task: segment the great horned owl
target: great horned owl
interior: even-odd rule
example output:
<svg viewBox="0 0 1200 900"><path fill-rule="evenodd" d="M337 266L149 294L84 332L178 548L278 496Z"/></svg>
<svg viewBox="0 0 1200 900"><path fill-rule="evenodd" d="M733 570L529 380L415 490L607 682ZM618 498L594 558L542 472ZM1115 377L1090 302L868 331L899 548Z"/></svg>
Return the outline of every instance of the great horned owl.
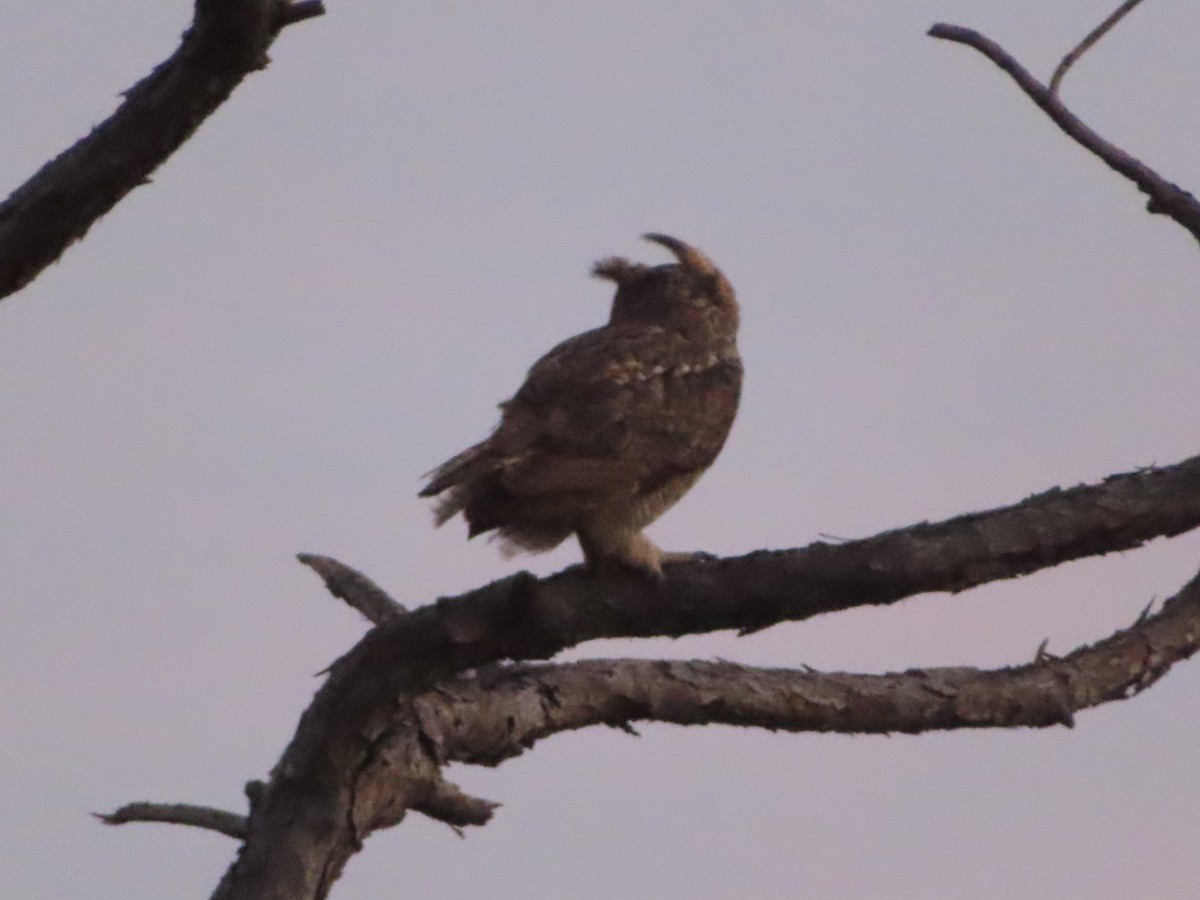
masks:
<svg viewBox="0 0 1200 900"><path fill-rule="evenodd" d="M703 253L679 240L660 233L643 236L669 249L679 262L653 267L614 257L596 262L592 274L617 283L608 324L562 342L534 364L516 395L501 405L501 419L491 436L433 469L420 496L442 495L436 510L438 526L462 511L471 536L495 530L508 553L546 551L576 533L589 567L626 566L660 576L664 555L641 531L681 498L716 458L729 433L739 402L743 369L736 345L739 311L732 285Z"/></svg>

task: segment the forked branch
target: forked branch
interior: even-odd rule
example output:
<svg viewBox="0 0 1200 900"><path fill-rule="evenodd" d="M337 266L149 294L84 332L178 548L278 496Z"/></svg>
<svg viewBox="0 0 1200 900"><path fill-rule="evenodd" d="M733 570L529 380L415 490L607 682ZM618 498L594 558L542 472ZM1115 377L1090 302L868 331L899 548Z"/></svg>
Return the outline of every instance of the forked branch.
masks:
<svg viewBox="0 0 1200 900"><path fill-rule="evenodd" d="M1062 80L1068 70L1077 60L1120 22L1122 18L1140 4L1141 0L1124 0L1120 7L1087 35L1078 45L1065 55L1051 77L1048 88L1051 95L1056 95Z"/></svg>
<svg viewBox="0 0 1200 900"><path fill-rule="evenodd" d="M417 699L422 728L444 760L493 766L521 753L549 735L600 724L620 726L638 720L684 725L723 724L796 732L911 733L950 729L1072 726L1077 711L1140 693L1200 648L1200 579L1198 575L1159 611L1101 641L1059 658L1041 653L1029 664L992 671L965 667L923 669L880 675L756 668L724 661L590 660L572 663L510 666L451 679Z"/></svg>
<svg viewBox="0 0 1200 900"><path fill-rule="evenodd" d="M1171 467L1138 470L1095 485L1047 492L1010 507L885 533L865 540L669 566L662 585L638 577L594 576L575 568L543 580L524 573L382 622L329 670L329 678L310 705L251 818L250 837L216 897L268 896L321 897L365 836L411 808L426 811L442 762L455 758L423 695L450 687L455 673L505 660L542 659L590 638L693 634L723 628L750 630L854 606L888 603L922 592L954 591L1027 573L1073 559L1134 547L1152 538L1200 527L1200 461L1198 457ZM1048 724L1068 721L1072 710L1100 701L1078 681L1078 696L1059 688L1059 677L1072 672L1073 660L1058 668L1047 659L1015 676L1024 692L979 690L996 673L961 672L909 673L910 696L927 698L920 714L947 727L1001 723ZM884 698L888 681L836 682L865 676L827 676L818 691L842 690L841 731L934 727L894 711L870 718ZM1146 684L1193 648L1158 635L1147 645L1142 624L1125 643L1096 650L1127 676ZM691 695L694 710L708 705L709 721L722 721L729 681L703 683L704 667L666 680L684 692L689 677L701 681ZM617 693L596 714L567 727L656 715L652 699ZM540 707L554 704L554 691L521 696ZM480 752L478 742L465 758L504 757L504 748ZM522 718L511 710L493 720L501 728ZM803 727L832 728L832 720L808 720ZM957 723L944 717L956 708ZM800 689L817 690L810 679ZM536 740L536 727L523 736ZM304 869L288 863L305 859ZM480 814L491 809L478 800Z"/></svg>
<svg viewBox="0 0 1200 900"><path fill-rule="evenodd" d="M1164 178L1138 159L1100 136L1067 109L1051 89L1043 85L996 42L971 29L945 24L936 24L927 32L930 36L966 45L976 49L1008 74L1027 95L1070 137L1099 158L1111 168L1132 181L1150 198L1146 208L1150 213L1167 215L1200 241L1200 204L1192 194Z"/></svg>

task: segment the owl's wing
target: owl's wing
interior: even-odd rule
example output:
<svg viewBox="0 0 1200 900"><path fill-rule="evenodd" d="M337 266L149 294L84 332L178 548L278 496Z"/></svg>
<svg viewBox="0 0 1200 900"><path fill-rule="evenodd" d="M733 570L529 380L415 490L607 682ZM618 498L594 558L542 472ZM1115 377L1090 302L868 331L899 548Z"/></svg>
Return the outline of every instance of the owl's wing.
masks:
<svg viewBox="0 0 1200 900"><path fill-rule="evenodd" d="M558 345L532 367L523 386L505 406L502 421L486 445L500 463L498 471L503 487L519 497L563 493L582 495L640 494L688 473L699 472L711 464L726 439L737 408L742 376L741 364L732 348L712 349L699 347L671 330L633 323L588 331Z"/></svg>

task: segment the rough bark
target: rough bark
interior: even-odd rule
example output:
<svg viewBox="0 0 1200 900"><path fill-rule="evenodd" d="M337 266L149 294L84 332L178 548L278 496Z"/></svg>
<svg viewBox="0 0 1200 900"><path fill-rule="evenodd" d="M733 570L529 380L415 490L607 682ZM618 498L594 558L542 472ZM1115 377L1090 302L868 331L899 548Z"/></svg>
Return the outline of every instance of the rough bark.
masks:
<svg viewBox="0 0 1200 900"><path fill-rule="evenodd" d="M199 125L221 105L246 75L268 65L267 51L284 25L323 13L321 2L289 2L285 0L197 0L194 20L174 54L126 92L118 109L86 136L46 164L0 206L0 299L19 290L60 257L67 247L84 236L92 224L141 183L195 132Z"/></svg>
<svg viewBox="0 0 1200 900"><path fill-rule="evenodd" d="M747 631L855 606L884 604L931 590L952 592L1057 565L1063 561L1135 547L1150 539L1200 527L1200 456L1178 464L1114 476L1097 485L1049 491L1012 506L932 524L923 523L859 541L782 551L761 551L739 558L692 561L669 566L662 584L638 577L597 577L576 567L541 581L524 572L455 598L446 598L403 615L386 617L351 652L336 662L275 769L264 797L251 813L248 842L215 896L221 898L322 897L368 832L396 822L396 811L419 806L432 794L437 778L439 736L425 732L417 707L428 708L419 697L463 670L506 660L545 659L566 648L594 638L672 636L730 628ZM963 686L948 672L924 679L921 691L945 692L939 715L952 699L967 718L988 705L1012 706L1007 689L983 675ZM1065 722L1072 707L1044 662L1022 682L1028 722L1014 713L1010 725ZM1126 669L1133 664L1123 645L1096 652ZM1055 690L1033 702L1030 686L1050 684ZM1192 652L1186 641L1166 655L1173 661ZM631 719L636 708L620 697L612 701ZM721 698L712 698L713 721L720 721ZM1139 678L1159 664L1147 662L1135 671ZM1177 644L1157 635L1155 647Z"/></svg>
<svg viewBox="0 0 1200 900"><path fill-rule="evenodd" d="M591 660L573 663L493 667L447 680L416 700L422 730L437 749L439 760L496 766L552 734L597 725L624 727L637 720L689 725L722 724L795 732L910 733L950 729L1073 726L1076 711L1138 694L1162 677L1171 666L1200 650L1200 575L1164 604L1161 611L1096 643L1059 658L1041 653L1027 665L994 670L965 667L919 669L880 675L750 667L725 661Z"/></svg>

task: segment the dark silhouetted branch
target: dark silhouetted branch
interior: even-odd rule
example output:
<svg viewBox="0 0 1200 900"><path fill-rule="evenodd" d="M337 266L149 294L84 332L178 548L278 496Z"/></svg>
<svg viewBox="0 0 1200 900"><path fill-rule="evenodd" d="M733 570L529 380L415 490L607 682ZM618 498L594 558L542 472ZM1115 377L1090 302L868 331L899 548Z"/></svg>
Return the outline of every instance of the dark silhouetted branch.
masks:
<svg viewBox="0 0 1200 900"><path fill-rule="evenodd" d="M930 36L963 44L979 51L1009 75L1017 84L1067 135L1098 157L1111 168L1132 181L1150 198L1146 208L1150 213L1167 215L1187 230L1200 242L1200 204L1192 194L1164 178L1139 160L1100 136L1069 111L1051 91L1039 82L997 43L971 29L945 24L936 24L928 32Z"/></svg>
<svg viewBox="0 0 1200 900"><path fill-rule="evenodd" d="M46 164L0 206L0 299L27 285L135 187L147 182L149 175L195 132L199 125L222 104L246 75L267 65L267 50L284 25L322 14L323 4L311 2L292 4L284 0L197 0L194 21L176 52L128 91L116 111L77 143Z"/></svg>
<svg viewBox="0 0 1200 900"><path fill-rule="evenodd" d="M1097 485L1049 491L1012 506L835 545L819 543L798 550L762 551L738 558L668 564L662 583L632 576L595 576L575 568L543 580L523 572L456 598L447 598L381 624L329 669L329 678L303 716L251 818L250 837L216 897L322 897L366 834L425 801L439 764L412 732L416 697L458 672L502 660L545 659L565 648L593 638L671 636L730 628L748 630L855 606L884 604L929 591L955 591L1053 566L1065 561L1135 547L1154 537L1178 534L1200 525L1200 460L1200 456L1176 465L1114 476ZM1065 721L1069 704L1053 698L1054 721ZM930 682L933 691L950 682Z"/></svg>
<svg viewBox="0 0 1200 900"><path fill-rule="evenodd" d="M1056 96L1062 79L1070 67L1089 49L1093 46L1106 34L1127 14L1140 4L1141 0L1125 0L1122 5L1092 31L1074 48L1063 58L1050 79L1048 89L1051 95Z"/></svg>
<svg viewBox="0 0 1200 900"><path fill-rule="evenodd" d="M294 0L294 2L286 2L282 4L277 18L277 27L281 28L287 25L323 15L325 11L323 0Z"/></svg>
<svg viewBox="0 0 1200 900"><path fill-rule="evenodd" d="M965 667L924 669L883 675L871 675L756 668L723 661L591 660L573 663L510 666L448 680L416 700L421 727L444 760L491 765L516 756L551 734L600 724L621 726L631 721L655 721L686 725L720 723L777 730L859 733L913 733L948 729L1071 726L1076 711L1138 694L1200 648L1200 578L1196 576L1156 614L1140 616L1135 625L1060 658L1040 653L1032 664L989 671Z"/></svg>
<svg viewBox="0 0 1200 900"><path fill-rule="evenodd" d="M247 820L245 816L214 808L187 804L167 804L144 802L125 804L110 814L93 814L107 825L118 825L133 822L147 822L181 824L215 831L243 841L247 834Z"/></svg>

